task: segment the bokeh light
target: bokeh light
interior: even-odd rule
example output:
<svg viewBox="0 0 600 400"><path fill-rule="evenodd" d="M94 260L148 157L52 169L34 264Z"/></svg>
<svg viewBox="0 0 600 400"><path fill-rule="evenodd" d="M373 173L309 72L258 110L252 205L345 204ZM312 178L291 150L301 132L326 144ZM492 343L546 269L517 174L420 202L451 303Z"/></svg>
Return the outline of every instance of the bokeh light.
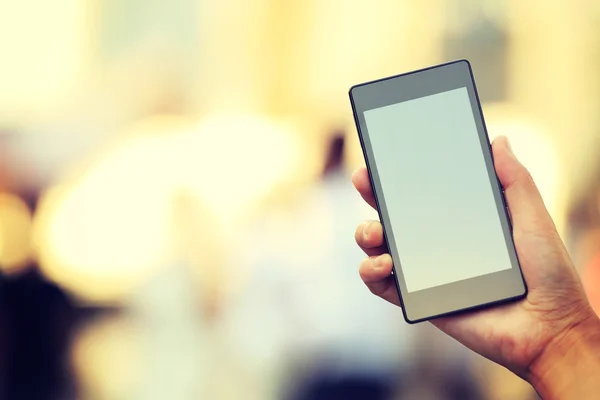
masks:
<svg viewBox="0 0 600 400"><path fill-rule="evenodd" d="M85 73L89 53L86 49L91 37L92 20L88 16L90 2L77 0L59 0L51 2L42 2L34 0L24 0L16 2L6 1L0 2L0 56L2 60L0 78L0 116L5 115L12 118L23 113L44 112L66 98L76 86L80 77Z"/></svg>
<svg viewBox="0 0 600 400"><path fill-rule="evenodd" d="M118 299L165 262L168 255L169 237L168 211L173 191L172 177L177 175L174 153L170 149L169 136L181 129L185 123L177 118L158 117L135 125L125 134L122 140L103 153L83 171L78 171L74 177L48 191L40 205L34 233L43 271L52 279L78 294L96 301L107 301Z"/></svg>
<svg viewBox="0 0 600 400"><path fill-rule="evenodd" d="M516 155L529 170L541 193L547 208L555 220L560 231L564 223L564 210L561 206L562 199L559 192L562 176L561 163L549 132L543 125L525 114L516 111L515 107L509 104L496 103L483 106L489 138L493 141L497 136L507 136Z"/></svg>
<svg viewBox="0 0 600 400"><path fill-rule="evenodd" d="M71 350L71 363L80 384L83 398L94 399L114 399L133 392L134 388L138 387L140 378L139 374L141 370L139 348L136 341L136 331L134 325L124 317L116 316L107 316L87 323L76 333Z"/></svg>
<svg viewBox="0 0 600 400"><path fill-rule="evenodd" d="M0 193L0 267L4 273L11 274L21 272L28 264L31 258L31 238L32 218L31 213L27 205L19 197L5 193Z"/></svg>
<svg viewBox="0 0 600 400"><path fill-rule="evenodd" d="M231 115L221 114L203 119L196 129L178 138L175 144L182 167L180 177L182 184L188 187L206 202L210 207L227 221L233 222L248 205L255 203L271 189L273 185L297 176L300 164L301 144L293 127L288 124L252 115L235 114Z"/></svg>
<svg viewBox="0 0 600 400"><path fill-rule="evenodd" d="M160 268L182 256L178 254L180 235L174 231L182 226L173 221L178 195L189 192L189 198L216 215L218 223L211 224L211 234L217 235L217 231L231 230L251 205L256 203L277 183L297 173L301 148L295 140L290 126L249 115L224 115L206 118L200 124L172 116L154 117L136 124L125 132L111 148L103 152L85 168L48 192L42 201L36 221L36 242L43 270L48 277L91 301L116 301Z"/></svg>

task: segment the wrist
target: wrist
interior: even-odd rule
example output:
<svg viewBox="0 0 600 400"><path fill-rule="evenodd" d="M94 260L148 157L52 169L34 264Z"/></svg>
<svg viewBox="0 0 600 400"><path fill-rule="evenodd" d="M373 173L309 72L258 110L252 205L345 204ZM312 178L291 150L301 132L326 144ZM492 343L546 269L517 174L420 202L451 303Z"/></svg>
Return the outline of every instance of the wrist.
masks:
<svg viewBox="0 0 600 400"><path fill-rule="evenodd" d="M600 320L595 314L591 313L579 323L563 333L554 337L530 366L527 379L537 391L544 400L567 400L574 399L583 400L595 398L600 391Z"/></svg>

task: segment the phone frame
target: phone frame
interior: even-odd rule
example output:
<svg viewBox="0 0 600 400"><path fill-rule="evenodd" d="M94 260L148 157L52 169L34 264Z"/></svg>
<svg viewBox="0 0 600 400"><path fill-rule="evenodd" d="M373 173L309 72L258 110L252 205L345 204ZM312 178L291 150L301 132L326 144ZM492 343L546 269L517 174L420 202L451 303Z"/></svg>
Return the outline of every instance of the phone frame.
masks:
<svg viewBox="0 0 600 400"><path fill-rule="evenodd" d="M527 295L528 289L522 273L512 235L512 227L503 189L495 172L492 151L471 66L467 60L462 59L356 85L351 87L349 95L355 122L379 215L384 231L384 239L393 261L393 268L392 272L405 320L411 324L520 299ZM512 268L452 283L412 292L407 291L399 255L393 237L393 231L379 180L364 114L367 111L459 88L467 88L479 138L503 231L505 241Z"/></svg>

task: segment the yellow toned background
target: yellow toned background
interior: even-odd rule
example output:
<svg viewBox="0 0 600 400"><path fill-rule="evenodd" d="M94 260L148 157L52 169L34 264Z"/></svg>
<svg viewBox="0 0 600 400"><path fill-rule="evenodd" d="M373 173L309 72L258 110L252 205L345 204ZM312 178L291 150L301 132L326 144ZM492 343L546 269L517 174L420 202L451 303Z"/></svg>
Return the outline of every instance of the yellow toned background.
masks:
<svg viewBox="0 0 600 400"><path fill-rule="evenodd" d="M1 307L11 338L36 325L40 333L22 341L44 342L55 325L14 322L17 315L56 318L66 349L46 355L67 372L60 378L44 378L45 370L34 366L42 355L24 352L9 339L1 345L17 349L0 364L7 393L25 393L19 377L59 383L40 387L40 398L119 399L272 399L337 398L369 388L370 398L469 399L534 399L526 384L465 350L426 326L408 327L397 310L372 298L355 273L362 256L353 243L354 225L375 214L362 204L349 185L349 172L363 163L347 97L350 85L459 58L472 61L491 137L508 135L517 154L530 169L587 285L591 298L596 298L600 219L600 7L592 1L422 0L343 1L339 0L54 0L0 1L0 262L7 293ZM30 282L51 286L65 297L67 316L48 313L28 290ZM343 164L333 173L323 176L330 144L338 136L344 137ZM29 367L14 367L20 358Z"/></svg>

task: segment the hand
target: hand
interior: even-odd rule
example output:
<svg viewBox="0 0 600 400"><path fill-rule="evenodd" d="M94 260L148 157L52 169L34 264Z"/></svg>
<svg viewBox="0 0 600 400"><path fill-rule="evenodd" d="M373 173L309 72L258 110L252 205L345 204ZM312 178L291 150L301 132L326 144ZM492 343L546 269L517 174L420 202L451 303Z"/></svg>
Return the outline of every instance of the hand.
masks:
<svg viewBox="0 0 600 400"><path fill-rule="evenodd" d="M508 368L523 378L533 380L532 372L538 364L547 362L547 355L564 343L583 327L593 326L595 330L599 323L587 300L578 276L535 184L527 170L514 156L506 138L498 138L492 145L496 171L505 192L513 227L513 235L518 255L529 291L527 297L521 301L477 311L433 320L434 325L466 346L491 360ZM368 221L361 224L356 231L356 241L368 256L360 266L360 274L364 282L373 293L394 304L399 306L398 296L391 272L392 260L384 243L382 227L379 221ZM375 202L367 171L364 167L353 174L353 183L365 201L375 209Z"/></svg>

